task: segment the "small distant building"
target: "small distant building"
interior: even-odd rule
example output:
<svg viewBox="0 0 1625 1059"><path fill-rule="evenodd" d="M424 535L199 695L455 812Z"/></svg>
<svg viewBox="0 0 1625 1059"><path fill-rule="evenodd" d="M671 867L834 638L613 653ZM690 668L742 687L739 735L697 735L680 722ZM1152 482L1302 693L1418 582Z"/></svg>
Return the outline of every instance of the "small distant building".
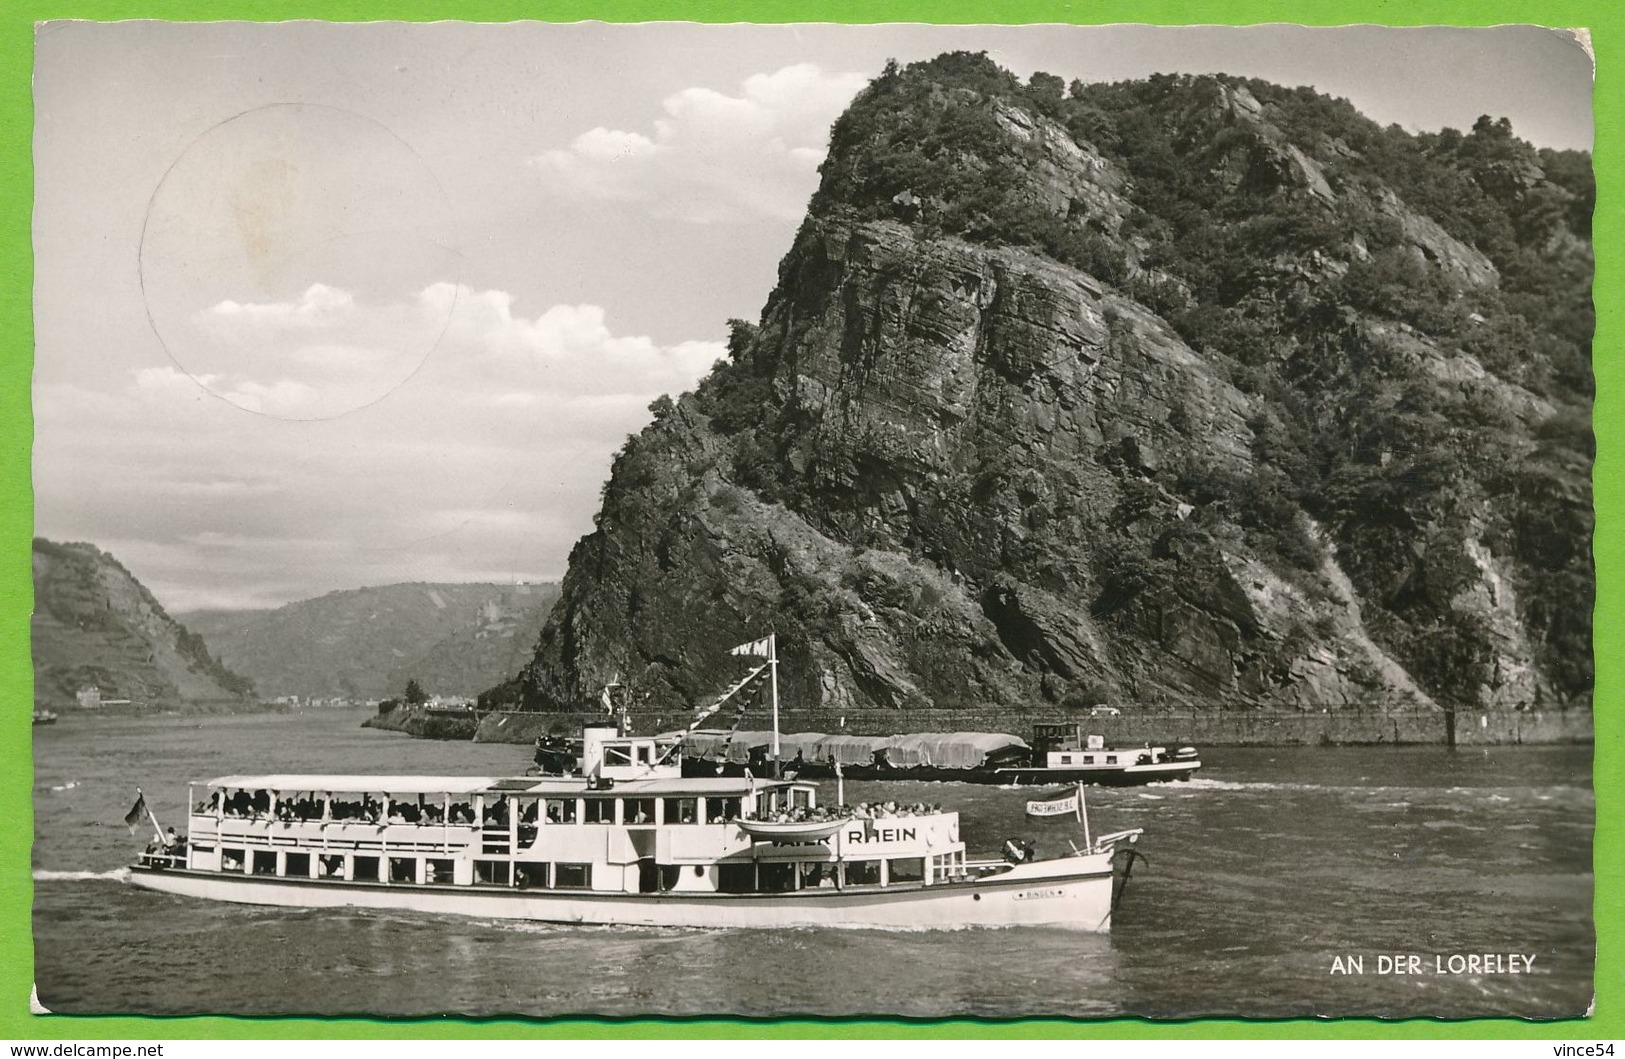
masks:
<svg viewBox="0 0 1625 1059"><path fill-rule="evenodd" d="M93 710L109 706L123 706L132 704L132 700L127 698L103 698L98 685L89 685L80 689L76 693L76 699L80 708Z"/></svg>

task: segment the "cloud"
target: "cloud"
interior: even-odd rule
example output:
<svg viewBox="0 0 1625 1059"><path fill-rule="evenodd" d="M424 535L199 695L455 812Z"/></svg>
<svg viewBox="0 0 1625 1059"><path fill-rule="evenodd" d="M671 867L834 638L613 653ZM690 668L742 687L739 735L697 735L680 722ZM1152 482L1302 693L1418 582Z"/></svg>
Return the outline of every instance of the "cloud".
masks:
<svg viewBox="0 0 1625 1059"><path fill-rule="evenodd" d="M817 182L816 170L826 152L830 125L868 80L859 73L829 73L812 64L800 64L746 78L736 96L697 86L669 95L662 103L663 116L654 119L651 134L597 127L579 135L567 148L546 150L530 160L552 192L563 197L638 204L654 216L698 223L746 223L761 217L792 221L799 219Z"/></svg>
<svg viewBox="0 0 1625 1059"><path fill-rule="evenodd" d="M240 303L230 300L224 300L206 310L210 315L230 319L245 319L270 326L316 326L333 315L354 306L354 296L348 292L317 282L308 288L297 303L280 302L272 303Z"/></svg>
<svg viewBox="0 0 1625 1059"><path fill-rule="evenodd" d="M472 571L508 570L516 578L558 577L575 540L588 530L613 455L628 434L647 425L655 396L691 389L725 351L722 341L657 342L648 336L620 333L603 307L558 304L527 313L508 292L437 284L402 302L374 305L340 292L268 306L203 311L223 339L251 330L279 355L194 377L174 365L145 366L109 383L35 384L35 477L39 531L46 536L91 540L110 548L170 606L237 601L281 602L358 584L457 579ZM320 387L344 385L369 355L438 316L444 336L417 370L372 405L323 420L299 416L321 402Z"/></svg>
<svg viewBox="0 0 1625 1059"><path fill-rule="evenodd" d="M663 347L646 336L614 334L601 307L592 304L552 306L533 317L517 312L510 293L436 282L405 301L369 305L343 290L317 283L297 301L273 303L222 302L195 314L190 323L216 352L213 371L188 374L170 367L142 369L135 382L141 392L199 399L203 390L246 410L289 419L327 419L378 403L400 403L403 394L423 388L413 378L427 373L437 389L437 402L533 406L540 392L558 395L623 394L648 402L654 395L690 388L725 351L720 341L691 341Z"/></svg>

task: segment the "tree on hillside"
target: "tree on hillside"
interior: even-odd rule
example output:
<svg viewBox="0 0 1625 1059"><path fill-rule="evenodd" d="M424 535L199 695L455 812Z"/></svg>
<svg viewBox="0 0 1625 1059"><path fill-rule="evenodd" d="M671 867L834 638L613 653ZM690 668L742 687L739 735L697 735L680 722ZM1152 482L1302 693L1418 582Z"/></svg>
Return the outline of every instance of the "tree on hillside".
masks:
<svg viewBox="0 0 1625 1059"><path fill-rule="evenodd" d="M403 701L410 706L422 705L428 698L416 677L408 679L403 696Z"/></svg>

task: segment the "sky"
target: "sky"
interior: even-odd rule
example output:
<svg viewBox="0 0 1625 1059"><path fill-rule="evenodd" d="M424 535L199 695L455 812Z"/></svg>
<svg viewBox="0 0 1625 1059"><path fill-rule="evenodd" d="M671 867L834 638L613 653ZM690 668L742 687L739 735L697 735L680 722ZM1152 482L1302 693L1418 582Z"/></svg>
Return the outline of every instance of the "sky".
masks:
<svg viewBox="0 0 1625 1059"><path fill-rule="evenodd" d="M690 390L723 353L728 318L757 319L816 182L830 124L889 57L905 63L954 49L983 50L1024 79L1037 69L1087 81L1114 81L1162 72L1228 72L1343 96L1374 120L1417 130L1470 127L1479 114L1510 117L1517 134L1542 146L1590 149L1591 60L1572 35L1540 29L787 25L43 23L36 38L34 474L36 533L56 540L86 540L114 554L170 609L267 607L352 587L411 581L553 580L563 576L572 544L590 530L612 457L658 396Z"/></svg>

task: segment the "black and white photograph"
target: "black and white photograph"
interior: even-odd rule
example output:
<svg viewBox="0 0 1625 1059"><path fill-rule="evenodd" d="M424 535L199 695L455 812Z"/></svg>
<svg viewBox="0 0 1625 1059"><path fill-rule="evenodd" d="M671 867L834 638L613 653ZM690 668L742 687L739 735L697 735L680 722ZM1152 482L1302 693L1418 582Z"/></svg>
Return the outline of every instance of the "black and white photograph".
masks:
<svg viewBox="0 0 1625 1059"><path fill-rule="evenodd" d="M1584 28L1172 26L55 21L34 29L33 1010L76 1015L895 1018L1580 1018L1593 1008L1593 53Z"/></svg>

